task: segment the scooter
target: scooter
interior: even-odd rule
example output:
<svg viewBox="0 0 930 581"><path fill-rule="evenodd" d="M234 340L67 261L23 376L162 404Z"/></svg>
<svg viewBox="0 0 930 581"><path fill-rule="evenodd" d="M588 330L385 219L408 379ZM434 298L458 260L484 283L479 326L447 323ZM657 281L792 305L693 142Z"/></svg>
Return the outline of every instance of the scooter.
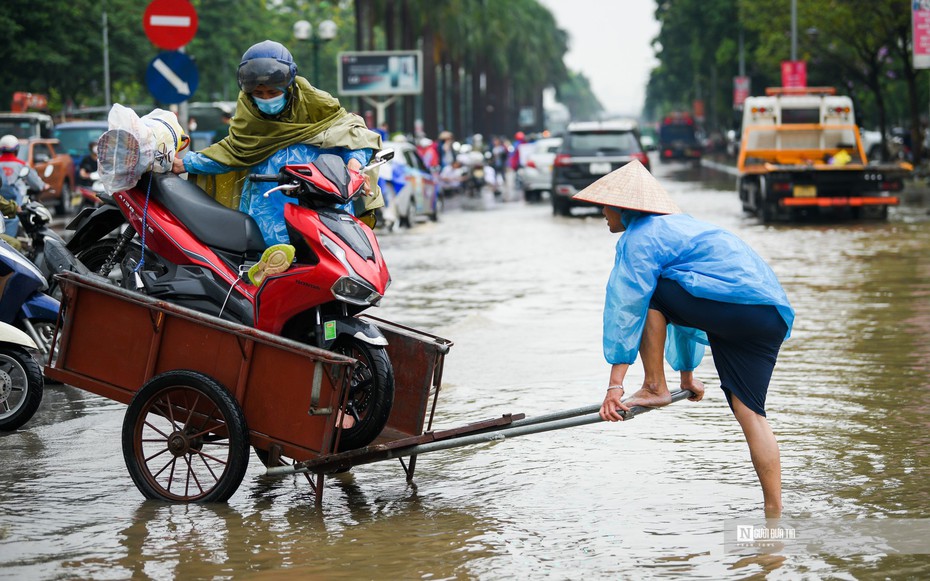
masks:
<svg viewBox="0 0 930 581"><path fill-rule="evenodd" d="M364 174L348 169L340 157L323 153L314 163L287 166L277 175L250 175L251 181L279 183L265 195L278 191L297 200L285 205L284 215L295 254L295 263L286 271L268 276L256 287L242 275L260 259L267 246L252 216L221 205L194 184L172 174L147 174L131 189L112 193L113 205L105 204L82 218L68 247L99 276L111 277L112 269L119 269L123 286L170 302L353 357L361 363L352 379L346 413L354 418L355 424L342 430L340 449L345 450L367 445L380 433L390 414L394 391L394 372L385 349L387 340L375 325L354 316L379 303L391 280L373 232L343 208L363 192ZM111 249L97 269L83 258L93 247L98 258L105 247ZM113 208L131 225L114 238L101 238L120 226ZM390 160L394 151L380 151L367 171Z"/></svg>
<svg viewBox="0 0 930 581"><path fill-rule="evenodd" d="M36 343L22 331L6 323L0 323L0 431L12 431L22 426L32 418L41 403L44 385L41 368L29 351L37 349Z"/></svg>
<svg viewBox="0 0 930 581"><path fill-rule="evenodd" d="M87 208L85 207L95 208L102 205L101 194L105 194L105 188L99 178L99 173L95 171L90 173L91 185L80 185L77 188L81 196L81 203L80 208Z"/></svg>
<svg viewBox="0 0 930 581"><path fill-rule="evenodd" d="M46 248L48 240L54 240L61 245L65 245L63 238L49 226L52 219L51 212L42 204L34 199L34 192L30 191L27 195L27 200L21 205L18 214L20 223L21 235L19 239L22 247L20 252L36 266L45 278L48 285L48 293L58 300L60 290L53 278L53 274L46 260Z"/></svg>
<svg viewBox="0 0 930 581"><path fill-rule="evenodd" d="M43 292L48 289L46 276L27 258L4 241L0 240L0 322L9 324L24 332L34 342L39 363L44 366L52 350L52 343L59 310L59 302Z"/></svg>

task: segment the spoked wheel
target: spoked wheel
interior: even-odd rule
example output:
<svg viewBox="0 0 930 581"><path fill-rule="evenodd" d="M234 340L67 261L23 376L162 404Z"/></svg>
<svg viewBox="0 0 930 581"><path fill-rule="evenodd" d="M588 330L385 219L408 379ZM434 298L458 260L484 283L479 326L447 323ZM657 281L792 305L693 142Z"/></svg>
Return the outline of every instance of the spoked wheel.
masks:
<svg viewBox="0 0 930 581"><path fill-rule="evenodd" d="M217 381L203 374L186 370L173 370L155 377L145 384L133 398L127 410L122 429L122 448L127 467L136 486L146 498L182 502L224 502L236 491L247 469L249 453L249 435L242 409L230 393Z"/></svg>
<svg viewBox="0 0 930 581"><path fill-rule="evenodd" d="M43 383L41 370L38 364L26 350L18 347L6 346L0 348L0 431L12 431L26 423L36 412L41 402L43 391Z"/></svg>
<svg viewBox="0 0 930 581"><path fill-rule="evenodd" d="M365 446L372 442L380 433L386 424L393 404L394 392L394 377L392 365L384 347L374 346L350 337L342 337L334 344L332 351L357 359L361 363L354 370L350 383L347 405L344 412L355 419L355 425L342 430L338 451L344 451Z"/></svg>

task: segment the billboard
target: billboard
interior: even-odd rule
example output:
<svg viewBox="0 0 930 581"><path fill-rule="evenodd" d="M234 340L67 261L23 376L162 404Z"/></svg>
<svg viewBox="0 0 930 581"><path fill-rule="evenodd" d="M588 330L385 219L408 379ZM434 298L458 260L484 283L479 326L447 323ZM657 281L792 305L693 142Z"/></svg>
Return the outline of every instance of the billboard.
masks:
<svg viewBox="0 0 930 581"><path fill-rule="evenodd" d="M339 95L410 95L422 93L422 68L423 64L422 51L386 51L342 52L338 57Z"/></svg>

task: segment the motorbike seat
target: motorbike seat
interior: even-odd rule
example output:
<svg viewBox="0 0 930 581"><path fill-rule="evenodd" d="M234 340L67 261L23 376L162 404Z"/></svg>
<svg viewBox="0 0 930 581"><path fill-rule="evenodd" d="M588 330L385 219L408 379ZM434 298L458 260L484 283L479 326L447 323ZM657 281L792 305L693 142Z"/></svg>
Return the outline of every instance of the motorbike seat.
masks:
<svg viewBox="0 0 930 581"><path fill-rule="evenodd" d="M193 183L171 173L154 174L152 196L168 210L200 240L208 246L244 256L259 254L267 247L258 225L250 215L227 207L221 204Z"/></svg>

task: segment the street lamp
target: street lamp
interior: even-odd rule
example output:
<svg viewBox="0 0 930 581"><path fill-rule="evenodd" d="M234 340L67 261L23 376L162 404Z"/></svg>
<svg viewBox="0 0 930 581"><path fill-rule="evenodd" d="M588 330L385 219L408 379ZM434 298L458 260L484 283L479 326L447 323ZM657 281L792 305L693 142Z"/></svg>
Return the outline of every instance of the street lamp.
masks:
<svg viewBox="0 0 930 581"><path fill-rule="evenodd" d="M313 47L314 74L313 81L314 86L319 86L319 49L321 43L331 41L337 35L337 25L331 20L323 20L317 27L316 34L312 34L312 24L306 20L301 20L294 23L293 28L293 34L296 40L301 41L311 40Z"/></svg>

